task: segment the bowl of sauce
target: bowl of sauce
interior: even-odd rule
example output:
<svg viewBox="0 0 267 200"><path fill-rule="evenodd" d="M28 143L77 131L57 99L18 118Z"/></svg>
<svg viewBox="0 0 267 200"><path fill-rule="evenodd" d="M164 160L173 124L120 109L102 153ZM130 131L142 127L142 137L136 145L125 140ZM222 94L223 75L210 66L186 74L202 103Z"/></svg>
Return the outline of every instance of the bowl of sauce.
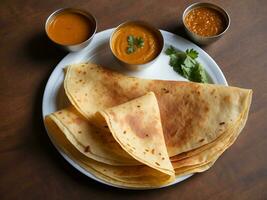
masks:
<svg viewBox="0 0 267 200"><path fill-rule="evenodd" d="M64 8L55 11L47 18L45 26L46 33L50 40L57 45L69 51L77 51L82 49L88 45L91 41L97 29L97 25L95 17L90 13L83 10L71 8Z"/></svg>
<svg viewBox="0 0 267 200"><path fill-rule="evenodd" d="M163 36L160 31L147 23L143 21L129 21L119 25L113 32L110 38L110 48L113 54L118 61L124 66L129 69L134 70L139 70L147 67L151 65L159 56L162 51L164 44Z"/></svg>
<svg viewBox="0 0 267 200"><path fill-rule="evenodd" d="M219 38L226 32L230 25L230 18L227 12L222 8L214 4L208 3L195 3L186 8L183 14L183 23L187 33L192 40L198 44L202 45L206 45L217 40Z"/></svg>

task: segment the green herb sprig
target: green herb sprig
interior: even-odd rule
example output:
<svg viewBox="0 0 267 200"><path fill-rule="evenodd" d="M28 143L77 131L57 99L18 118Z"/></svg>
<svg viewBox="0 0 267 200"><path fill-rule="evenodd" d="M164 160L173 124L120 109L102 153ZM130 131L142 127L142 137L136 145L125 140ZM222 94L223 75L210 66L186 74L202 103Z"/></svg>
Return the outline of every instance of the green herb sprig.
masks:
<svg viewBox="0 0 267 200"><path fill-rule="evenodd" d="M142 37L134 37L133 35L129 35L127 38L128 46L126 51L129 55L130 54L136 51L137 48L140 48L144 46L144 41Z"/></svg>
<svg viewBox="0 0 267 200"><path fill-rule="evenodd" d="M208 79L205 71L201 65L196 59L198 58L198 53L196 50L192 49L187 49L185 52L177 50L172 46L168 47L165 52L170 58L169 64L173 67L174 70L180 74L180 75L189 80L195 82L207 83Z"/></svg>

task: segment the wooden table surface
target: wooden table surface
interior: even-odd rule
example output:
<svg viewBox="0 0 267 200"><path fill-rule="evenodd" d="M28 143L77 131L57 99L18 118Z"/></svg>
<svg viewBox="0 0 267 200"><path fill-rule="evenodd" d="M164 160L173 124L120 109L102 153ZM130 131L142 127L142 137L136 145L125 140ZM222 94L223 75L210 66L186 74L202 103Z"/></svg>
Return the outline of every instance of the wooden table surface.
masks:
<svg viewBox="0 0 267 200"><path fill-rule="evenodd" d="M185 37L184 31L181 25L181 16L184 9L193 2L176 0L162 1L85 0L81 1L67 0L47 0L43 1L25 0L1 0L0 5L0 109L0 199L135 199L240 199L267 199L267 76L267 1L263 0L230 0L226 1L220 0L213 1L223 7L229 12L231 19L231 26L226 35L218 41L207 47L203 47L215 60L221 68L230 85L253 89L254 93L252 105L248 121L244 130L234 145L227 151L223 155L209 171L196 175L181 183L164 189L145 191L128 191L105 186L87 178L72 167L61 157L50 142L43 126L41 110L42 97L46 83L50 74L58 62L67 54L54 48L48 41L44 33L44 24L47 16L56 9L63 7L78 7L91 11L96 17L98 21L98 31L113 27L126 20L136 19L145 20L157 27Z"/></svg>

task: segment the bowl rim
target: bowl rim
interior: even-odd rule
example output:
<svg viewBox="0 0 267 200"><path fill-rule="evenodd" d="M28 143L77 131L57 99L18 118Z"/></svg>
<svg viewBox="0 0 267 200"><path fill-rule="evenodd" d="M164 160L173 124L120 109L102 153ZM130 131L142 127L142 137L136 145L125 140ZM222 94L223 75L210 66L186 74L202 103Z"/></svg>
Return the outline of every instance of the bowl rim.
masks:
<svg viewBox="0 0 267 200"><path fill-rule="evenodd" d="M71 7L68 7L64 8L60 8L51 13L47 18L45 24L45 31L48 38L54 43L60 46L65 47L69 47L71 48L80 46L85 44L93 38L97 30L97 21L95 16L89 12L85 10L77 8ZM51 38L48 33L48 27L51 21L52 20L58 15L65 12L68 12L77 13L82 15L86 17L93 25L93 30L88 38L84 41L80 43L69 45L60 44Z"/></svg>
<svg viewBox="0 0 267 200"><path fill-rule="evenodd" d="M183 24L186 29L195 36L199 37L200 38L207 39L211 39L216 38L221 36L229 29L231 22L231 21L230 17L228 13L225 9L220 6L219 6L216 4L208 2L197 2L192 4L188 6L187 6L183 13L182 18ZM226 21L227 24L224 30L219 34L211 36L203 36L199 35L192 31L188 28L185 22L185 18L188 13L192 10L200 7L206 7L214 9L220 12L223 16Z"/></svg>
<svg viewBox="0 0 267 200"><path fill-rule="evenodd" d="M141 66L149 64L156 60L160 55L163 50L164 46L164 39L162 34L159 29L156 28L147 22L146 21L138 20L128 20L123 22L116 27L114 29L111 34L109 41L109 45L113 55L121 62L126 65L135 66ZM125 62L125 61L120 59L114 52L112 46L112 40L115 33L122 27L131 23L133 23L142 25L156 33L157 33L157 36L160 41L161 44L160 49L157 54L153 59L146 62L140 64L136 64Z"/></svg>

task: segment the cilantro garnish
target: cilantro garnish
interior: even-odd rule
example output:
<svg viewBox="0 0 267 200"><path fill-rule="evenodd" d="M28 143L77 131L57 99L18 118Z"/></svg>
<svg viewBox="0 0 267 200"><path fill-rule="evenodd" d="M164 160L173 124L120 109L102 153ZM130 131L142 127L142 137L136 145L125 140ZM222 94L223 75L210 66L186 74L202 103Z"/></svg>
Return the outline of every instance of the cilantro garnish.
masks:
<svg viewBox="0 0 267 200"><path fill-rule="evenodd" d="M140 48L144 46L144 41L142 37L134 37L133 35L129 35L127 38L128 45L127 49L127 53L129 54L135 52L137 48Z"/></svg>
<svg viewBox="0 0 267 200"><path fill-rule="evenodd" d="M203 68L200 63L196 60L198 56L198 52L196 50L192 49L187 49L185 52L177 50L172 46L168 47L165 52L170 58L169 64L173 67L173 69L185 78L191 81L196 82L207 83L208 79L204 69Z"/></svg>

